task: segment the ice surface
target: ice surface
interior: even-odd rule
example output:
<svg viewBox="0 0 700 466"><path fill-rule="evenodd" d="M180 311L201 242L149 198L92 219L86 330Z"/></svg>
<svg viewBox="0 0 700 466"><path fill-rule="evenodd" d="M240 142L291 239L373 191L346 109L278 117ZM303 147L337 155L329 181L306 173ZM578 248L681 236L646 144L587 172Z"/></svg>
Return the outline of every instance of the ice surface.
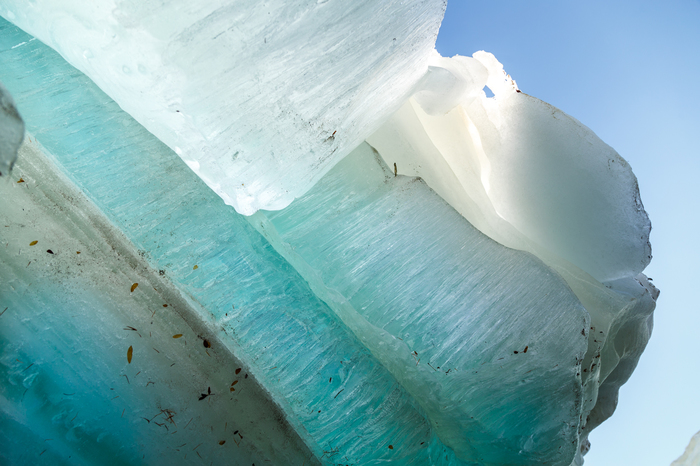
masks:
<svg viewBox="0 0 700 466"><path fill-rule="evenodd" d="M2 304L0 334L0 463L10 465L177 464L226 463L248 464L266 461L276 464L313 463L312 455L268 394L252 377L248 377L248 368L230 352L214 328L203 323L196 307L179 293L166 278L151 268L133 247L71 183L64 179L44 156L35 139L22 147L15 174L25 182L0 184L0 217L3 223L3 246L0 250L0 299ZM237 381L236 392L228 391L232 381ZM200 401L199 397L211 389L213 394Z"/></svg>
<svg viewBox="0 0 700 466"><path fill-rule="evenodd" d="M577 425L581 406L581 362L587 347L589 316L562 279L531 255L503 247L476 230L420 180L394 176L368 145L362 145L318 183L308 194L281 212L258 213L250 219L277 249L295 266L346 324L419 403L442 440L462 458L485 464L568 464L578 445Z"/></svg>
<svg viewBox="0 0 700 466"><path fill-rule="evenodd" d="M651 334L652 314L658 292L643 275L601 284L573 266L564 275L572 285L571 289L554 273L529 255L507 249L483 236L418 180L394 175L369 146L361 146L326 176L308 194L281 212L258 212L251 221L302 275L373 353L419 401L441 436L460 456L489 464L569 464L561 458L587 451L587 434L614 412L619 387L629 378ZM568 428L548 432L544 426L555 424L558 417ZM536 414L528 413L527 406L537 406ZM378 226L373 229L363 228L365 222ZM445 418L446 405L454 419ZM573 443L560 439L572 435Z"/></svg>
<svg viewBox="0 0 700 466"><path fill-rule="evenodd" d="M399 174L421 176L431 187L480 230L507 246L532 252L551 264L559 261L551 256L568 261L602 282L636 275L644 270L652 257L649 242L650 223L640 200L636 179L626 161L581 123L548 104L517 90L517 86L491 54L477 52L474 57L432 58L429 77L441 70L442 81L451 74L454 87L462 90L449 93L450 104L445 96L434 98L435 93L445 88L443 82L427 78L423 83L425 89L407 102L380 130L368 139L390 166L396 162ZM489 99L481 90L485 85L492 89L494 97ZM428 97L428 102L440 101L440 112L431 104L422 101Z"/></svg>
<svg viewBox="0 0 700 466"><path fill-rule="evenodd" d="M420 177L478 229L503 245L532 253L558 272L576 295L590 315L589 344L582 366L584 402L580 424L581 452L587 451L587 433L613 414L619 388L629 378L651 334L653 310L658 291L641 272L651 259L648 237L651 226L640 200L636 179L627 163L579 122L553 107L521 92L493 55L478 51L473 57L444 58L434 54L423 87L368 140L389 166L394 165L398 174ZM488 99L482 89L486 85L492 90L495 96Z"/></svg>
<svg viewBox="0 0 700 466"><path fill-rule="evenodd" d="M17 100L30 134L18 166L23 182L6 184L0 312L6 307L1 349L3 454L17 462L69 463L78 450L84 462L133 462L149 454L149 462L206 464L236 447L236 461L378 464L581 465L589 432L613 413L620 385L629 378L649 337L657 291L641 272L649 259L648 224L632 172L622 159L575 119L521 92L492 54L444 58L430 50L445 2L359 2L341 7L331 2L271 2L254 6L175 2L145 6L104 0L88 8L68 2L4 2L0 13L34 32L95 80L113 99L46 46L5 21L0 21L0 76ZM197 430L186 434L188 452L170 429L189 413ZM157 443L163 427L144 417L162 415L168 441ZM82 418L68 418L87 404L96 407ZM117 103L170 146L172 151L120 108ZM157 383L141 387L132 381L144 376ZM220 199L246 213L269 208L243 218ZM232 424L251 423L235 438ZM125 361L126 342L132 349L133 362ZM131 451L136 434L144 440ZM27 343L38 332L44 340ZM486 99L484 85L496 95Z"/></svg>
<svg viewBox="0 0 700 466"><path fill-rule="evenodd" d="M83 72L140 123L174 150L211 188L240 213L251 214L260 208L280 209L308 190L319 178L360 143L409 96L425 72L447 0L355 0L350 3L311 0L251 2L222 0L199 2L184 0L148 3L119 0L102 0L90 2L55 0L10 0L0 3L0 14L60 52L67 61Z"/></svg>
<svg viewBox="0 0 700 466"><path fill-rule="evenodd" d="M412 397L311 290L302 277L239 215L226 205L172 152L126 114L87 79L37 40L15 49L7 45L27 41L28 35L3 21L0 37L3 64L0 75L21 105L32 138L42 143L49 157L135 247L153 270L159 270L197 308L204 323L249 369L249 374L264 385L316 459L322 462L342 458L359 465L393 459L405 464L465 464L439 438ZM101 405L103 420L119 422L123 408L106 403ZM83 312L100 317L104 307L85 304ZM124 328L128 321L104 330L132 337ZM231 380L222 387L206 380L214 393L227 393ZM53 289L38 289L44 302L51 302ZM202 389L198 383L188 401L196 405ZM84 442L97 442L96 430L86 430ZM19 431L11 444L15 450L22 444L23 434ZM101 394L102 379L97 378L88 385ZM239 413L231 407L224 414L235 421ZM198 465L199 459L192 452L186 459ZM111 368L118 377L124 361ZM156 374L168 367L156 366L148 369ZM234 365L220 368L230 377ZM72 438L65 439L69 449L77 446ZM195 347L202 352L201 342L194 336ZM132 280L125 280L123 291L129 289ZM55 112L45 112L49 100ZM121 437L112 437L118 449ZM58 288L71 298L70 289ZM18 344L9 334L7 341ZM42 450L31 451L37 458ZM28 246L32 236L23 238ZM127 344L118 351L123 356Z"/></svg>
<svg viewBox="0 0 700 466"><path fill-rule="evenodd" d="M700 464L700 432L697 432L691 439L683 455L673 462L670 466L692 466Z"/></svg>
<svg viewBox="0 0 700 466"><path fill-rule="evenodd" d="M8 176L10 173L15 162L18 148L22 141L24 134L24 124L18 113L11 96L4 86L0 82L0 176Z"/></svg>

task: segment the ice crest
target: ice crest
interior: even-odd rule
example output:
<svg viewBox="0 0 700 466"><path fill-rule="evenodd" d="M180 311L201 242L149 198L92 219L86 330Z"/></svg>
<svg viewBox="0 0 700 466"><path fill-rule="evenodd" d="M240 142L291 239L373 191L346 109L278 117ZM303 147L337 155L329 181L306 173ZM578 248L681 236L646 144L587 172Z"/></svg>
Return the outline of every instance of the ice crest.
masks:
<svg viewBox="0 0 700 466"><path fill-rule="evenodd" d="M425 72L447 0L390 1L358 0L347 6L325 2L272 0L263 4L219 0L203 2L176 0L164 5L118 0L94 0L87 9L83 3L63 0L9 0L0 4L0 14L58 51L70 63L84 73L140 123L190 163L197 161L196 174L240 213L249 215L260 209L281 209L307 190L360 143L408 97Z"/></svg>

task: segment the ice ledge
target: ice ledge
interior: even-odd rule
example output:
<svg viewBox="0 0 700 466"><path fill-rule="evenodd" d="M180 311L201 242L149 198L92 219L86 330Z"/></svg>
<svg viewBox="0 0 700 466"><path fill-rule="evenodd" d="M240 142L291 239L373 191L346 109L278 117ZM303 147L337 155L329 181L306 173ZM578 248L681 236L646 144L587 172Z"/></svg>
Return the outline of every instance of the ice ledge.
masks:
<svg viewBox="0 0 700 466"><path fill-rule="evenodd" d="M366 138L405 101L424 74L446 6L446 0L354 0L351 4L336 2L271 0L264 3L220 0L201 2L182 0L153 4L112 0L92 1L88 9L80 2L57 0L7 0L0 3L0 14L60 53L69 63L84 73L136 120L177 153L225 202L247 216L259 209L281 209L314 185L326 172Z"/></svg>

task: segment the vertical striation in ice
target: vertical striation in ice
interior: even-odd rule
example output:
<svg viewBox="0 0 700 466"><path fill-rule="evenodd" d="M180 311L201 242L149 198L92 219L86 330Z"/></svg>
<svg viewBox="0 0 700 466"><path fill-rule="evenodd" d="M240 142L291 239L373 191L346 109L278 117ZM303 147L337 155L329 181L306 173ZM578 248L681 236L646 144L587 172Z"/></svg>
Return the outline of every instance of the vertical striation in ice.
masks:
<svg viewBox="0 0 700 466"><path fill-rule="evenodd" d="M318 0L249 2L221 0L202 2L178 1L147 3L119 0L94 0L87 8L83 2L59 0L7 0L0 3L0 14L61 53L66 60L89 77L135 119L177 153L218 194L240 213L251 214L260 208L280 209L308 190L319 178L375 130L411 93L426 70L447 0L355 0L350 3Z"/></svg>
<svg viewBox="0 0 700 466"><path fill-rule="evenodd" d="M323 178L308 194L280 212L257 212L251 221L303 276L381 363L386 366L423 409L438 435L459 457L481 464L569 464L578 446L578 423L582 407L581 366L587 346L589 315L559 275L531 255L503 247L478 231L418 179L394 176L367 144L361 146Z"/></svg>
<svg viewBox="0 0 700 466"><path fill-rule="evenodd" d="M17 151L24 137L24 124L7 89L0 82L0 176L9 176L17 157Z"/></svg>

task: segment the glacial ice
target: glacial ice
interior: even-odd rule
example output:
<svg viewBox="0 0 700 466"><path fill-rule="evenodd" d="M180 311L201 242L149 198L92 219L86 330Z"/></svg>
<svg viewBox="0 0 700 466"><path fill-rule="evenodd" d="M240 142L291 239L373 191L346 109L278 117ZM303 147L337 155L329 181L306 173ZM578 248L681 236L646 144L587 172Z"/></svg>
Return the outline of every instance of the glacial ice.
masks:
<svg viewBox="0 0 700 466"><path fill-rule="evenodd" d="M312 454L284 419L284 414L260 385L248 376L248 367L231 353L214 328L198 320L192 303L146 263L135 248L45 156L41 145L33 138L22 146L16 173L24 182L0 185L0 217L4 222L0 255L0 297L4 310L0 327L0 462L4 465L179 464L224 463L249 464L266 460L276 464L312 464ZM211 387L213 394L203 401L197 399ZM238 391L229 391L230 384L235 381Z"/></svg>
<svg viewBox="0 0 700 466"><path fill-rule="evenodd" d="M700 461L700 432L697 432L691 439L683 454L670 465L672 466L692 466L698 464Z"/></svg>
<svg viewBox="0 0 700 466"><path fill-rule="evenodd" d="M547 262L551 254L576 266L602 282L635 275L642 272L651 259L649 240L650 224L639 197L637 182L626 161L581 123L555 108L520 91L493 55L478 51L473 57L433 57L424 89L412 98L367 140L378 150L387 163L396 163L400 174L422 177L431 187L480 230L507 246L532 252ZM448 87L442 80L430 79L437 73L453 76ZM496 98L487 98L481 90L486 85Z"/></svg>
<svg viewBox="0 0 700 466"><path fill-rule="evenodd" d="M362 145L318 183L309 193L281 212L258 213L250 220L289 261L336 312L361 341L418 402L441 439L461 457L484 464L512 464L555 463L574 455L579 434L568 426L572 412L581 410L580 364L588 346L589 319L585 309L557 275L531 255L505 248L481 234L417 178L394 177L368 145ZM365 222L378 226L372 229L361 228ZM553 395L559 400L555 405L548 402Z"/></svg>
<svg viewBox="0 0 700 466"><path fill-rule="evenodd" d="M102 0L87 8L66 1L3 2L0 14L56 49L65 58L11 24L0 19L0 78L14 96L29 131L12 182L0 186L4 247L0 256L0 457L12 464L207 464L213 462L293 464L450 464L479 465L582 464L589 432L614 412L619 387L630 377L650 335L657 290L641 272L650 260L649 225L630 166L581 123L521 91L492 54L444 58L432 50L445 2L355 2L351 8L324 1L268 2L263 5L177 2L140 6L131 2Z"/></svg>
<svg viewBox="0 0 700 466"><path fill-rule="evenodd" d="M87 8L83 2L59 0L5 0L0 5L1 15L59 52L70 63L85 74L142 125L182 157L211 188L240 213L251 214L260 208L281 209L307 190L405 101L424 72L445 10L446 0L387 0L354 0L350 6L319 0L248 2L175 0L166 4L113 0L92 1Z"/></svg>
<svg viewBox="0 0 700 466"><path fill-rule="evenodd" d="M16 160L18 149L24 136L24 123L18 113L12 98L4 87L0 82L0 176L7 176L9 175Z"/></svg>

